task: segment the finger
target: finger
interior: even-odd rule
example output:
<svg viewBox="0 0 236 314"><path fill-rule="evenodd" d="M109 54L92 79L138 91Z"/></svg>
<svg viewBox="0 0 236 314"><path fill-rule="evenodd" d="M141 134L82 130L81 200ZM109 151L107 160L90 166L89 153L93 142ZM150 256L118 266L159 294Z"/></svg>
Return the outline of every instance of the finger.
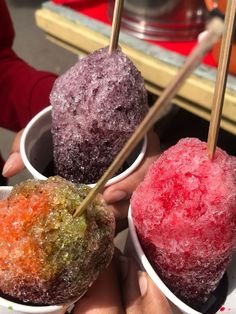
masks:
<svg viewBox="0 0 236 314"><path fill-rule="evenodd" d="M24 166L21 156L19 152L13 152L8 158L4 166L2 171L2 175L5 177L10 177L16 174L22 170L23 170Z"/></svg>
<svg viewBox="0 0 236 314"><path fill-rule="evenodd" d="M149 167L157 158L160 153L160 148L159 139L156 133L151 130L148 134L148 142L147 151L144 159L141 164L136 171L129 176L123 180L105 189L103 193L103 196L107 204L112 204L122 200L129 200L133 192L137 186L143 178L146 172Z"/></svg>
<svg viewBox="0 0 236 314"><path fill-rule="evenodd" d="M140 271L138 275L139 279L139 284L141 295L141 301L142 313L145 314L154 314L158 313L165 314L171 314L173 313L169 303L165 296L162 293L147 274L148 273L142 272Z"/></svg>
<svg viewBox="0 0 236 314"><path fill-rule="evenodd" d="M75 314L124 314L123 308L120 295L120 290L117 277L115 262L113 261L110 265L107 270L102 273L97 280L91 287L83 298L77 302L75 308L73 312Z"/></svg>
<svg viewBox="0 0 236 314"><path fill-rule="evenodd" d="M131 259L124 256L120 256L119 259L119 267L121 275L121 290L124 306L126 310L126 314L142 314L140 291L138 280L138 268L134 262Z"/></svg>

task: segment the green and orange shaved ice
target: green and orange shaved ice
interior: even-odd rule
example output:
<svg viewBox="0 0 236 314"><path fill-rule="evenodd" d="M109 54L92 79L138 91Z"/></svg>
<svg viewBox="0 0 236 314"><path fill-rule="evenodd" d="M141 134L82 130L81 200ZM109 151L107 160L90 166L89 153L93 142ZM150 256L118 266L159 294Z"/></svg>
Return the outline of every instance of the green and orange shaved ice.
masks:
<svg viewBox="0 0 236 314"><path fill-rule="evenodd" d="M73 214L90 190L89 186L83 185L78 186L59 177L51 177L46 181L28 180L15 186L7 199L0 201L0 290L5 294L21 301L36 304L61 304L71 302L82 296L96 279L101 271L107 267L111 260L114 248L113 242L115 222L113 214L105 205L99 195L81 216L73 217Z"/></svg>

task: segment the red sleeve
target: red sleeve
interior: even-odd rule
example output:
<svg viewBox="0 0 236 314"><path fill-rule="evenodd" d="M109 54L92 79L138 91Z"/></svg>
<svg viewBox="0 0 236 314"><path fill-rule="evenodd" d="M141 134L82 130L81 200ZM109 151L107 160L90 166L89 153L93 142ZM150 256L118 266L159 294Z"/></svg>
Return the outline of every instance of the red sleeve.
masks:
<svg viewBox="0 0 236 314"><path fill-rule="evenodd" d="M12 47L14 36L14 32L11 19L4 0L0 0L0 126L16 131L17 131L24 127L29 120L38 112L43 108L49 105L49 95L56 78L55 74L34 69L22 60L13 52Z"/></svg>

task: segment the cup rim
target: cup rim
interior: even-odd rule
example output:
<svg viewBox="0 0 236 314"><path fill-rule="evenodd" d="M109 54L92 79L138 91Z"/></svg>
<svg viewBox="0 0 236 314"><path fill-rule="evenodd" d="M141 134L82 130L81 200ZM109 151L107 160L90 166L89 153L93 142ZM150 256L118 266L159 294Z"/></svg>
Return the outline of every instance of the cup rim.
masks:
<svg viewBox="0 0 236 314"><path fill-rule="evenodd" d="M23 131L20 143L20 151L23 162L25 166L31 174L34 178L35 177L40 180L46 180L47 178L34 168L31 163L30 163L26 153L25 144L26 146L26 140L29 132L34 125L40 118L46 114L51 111L52 107L51 105L42 110L31 119ZM124 171L116 176L112 177L105 185L105 187L107 187L114 184L119 182L125 178L130 174L134 172L134 171L141 163L146 153L148 140L147 139L147 135L145 134L143 141L142 147L140 152L134 161L131 166L130 166ZM93 187L97 184L95 183L91 184L88 184L88 186Z"/></svg>
<svg viewBox="0 0 236 314"><path fill-rule="evenodd" d="M9 194L13 187L14 186L0 186L0 190L5 192L9 192L7 193Z"/></svg>
<svg viewBox="0 0 236 314"><path fill-rule="evenodd" d="M150 263L145 254L143 250L139 241L138 237L132 216L132 210L130 205L128 212L128 221L130 236L139 260L147 273L154 282L167 298L181 310L187 313L192 314L200 314L202 313L195 310L186 304L182 301L169 289L158 275Z"/></svg>
<svg viewBox="0 0 236 314"><path fill-rule="evenodd" d="M52 313L56 311L60 310L67 306L68 305L56 305L38 306L26 305L22 304L7 300L2 297L0 297L0 306L1 306L7 309L11 309L13 311L20 311L24 313L37 313L35 314L42 313Z"/></svg>
<svg viewBox="0 0 236 314"><path fill-rule="evenodd" d="M52 312L52 313L58 310L60 310L67 306L66 304L58 305L51 305L39 306L35 305L35 306L30 305L26 305L12 301L11 301L0 296L0 306L1 306L7 309L11 309L13 311L20 311L28 313L48 313ZM8 192L8 195L14 186L0 186L0 191Z"/></svg>

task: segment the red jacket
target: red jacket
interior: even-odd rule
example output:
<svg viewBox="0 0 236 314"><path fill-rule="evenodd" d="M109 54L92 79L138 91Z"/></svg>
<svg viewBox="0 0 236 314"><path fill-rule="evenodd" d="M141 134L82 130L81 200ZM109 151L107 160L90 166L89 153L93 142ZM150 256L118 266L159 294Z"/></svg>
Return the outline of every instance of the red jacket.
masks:
<svg viewBox="0 0 236 314"><path fill-rule="evenodd" d="M18 131L23 128L32 117L43 108L49 105L49 95L54 82L56 78L55 74L37 70L28 65L15 54L12 49L12 46L14 38L14 31L11 19L6 5L5 0L0 0L0 126L14 131Z"/></svg>

